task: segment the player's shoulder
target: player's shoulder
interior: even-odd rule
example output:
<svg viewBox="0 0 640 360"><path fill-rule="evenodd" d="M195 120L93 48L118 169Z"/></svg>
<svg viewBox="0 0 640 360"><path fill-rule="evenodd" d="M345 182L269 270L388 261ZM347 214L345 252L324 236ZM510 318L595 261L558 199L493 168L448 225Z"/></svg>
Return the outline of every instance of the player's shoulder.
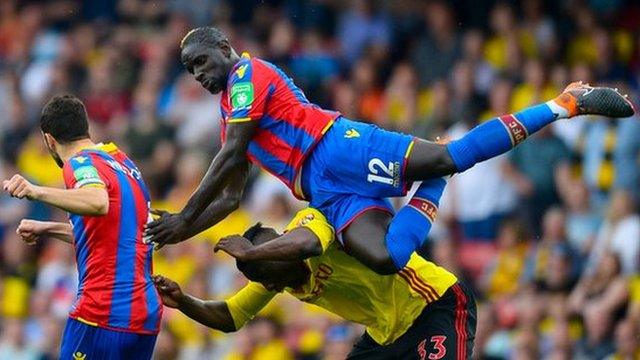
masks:
<svg viewBox="0 0 640 360"><path fill-rule="evenodd" d="M326 217L318 210L311 207L307 207L297 212L293 219L292 219L287 227L287 230L290 230L294 228L308 225L313 222L314 223L324 223L328 224Z"/></svg>
<svg viewBox="0 0 640 360"><path fill-rule="evenodd" d="M67 167L73 170L75 170L83 167L94 166L95 160L91 154L87 152L79 152L70 157L68 161L64 162L64 167Z"/></svg>

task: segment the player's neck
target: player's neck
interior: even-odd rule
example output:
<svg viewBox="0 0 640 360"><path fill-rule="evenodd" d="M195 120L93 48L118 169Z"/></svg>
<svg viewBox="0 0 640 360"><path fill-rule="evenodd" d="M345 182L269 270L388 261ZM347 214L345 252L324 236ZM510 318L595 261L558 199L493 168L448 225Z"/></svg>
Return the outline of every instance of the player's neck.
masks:
<svg viewBox="0 0 640 360"><path fill-rule="evenodd" d="M61 145L58 152L63 161L67 161L82 149L92 147L96 145L91 139L87 138L88 139L83 139L75 141L65 145Z"/></svg>

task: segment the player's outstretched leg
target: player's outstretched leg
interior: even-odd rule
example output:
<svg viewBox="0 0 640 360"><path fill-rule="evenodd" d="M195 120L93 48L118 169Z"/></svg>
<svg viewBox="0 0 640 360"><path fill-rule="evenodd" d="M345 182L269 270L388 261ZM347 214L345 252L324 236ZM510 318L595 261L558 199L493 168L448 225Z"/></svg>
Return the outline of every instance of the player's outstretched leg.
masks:
<svg viewBox="0 0 640 360"><path fill-rule="evenodd" d="M592 114L618 118L628 117L634 115L634 108L626 96L621 94L615 89L603 87L592 87L581 82L576 82L569 85L558 97L545 103L528 108L514 114L505 115L485 122L477 126L460 139L451 142L444 148L438 145L424 141L417 142L409 159L406 172L408 180L420 180L467 170L476 164L502 154L519 144L531 135L545 126L558 119L568 118L579 115Z"/></svg>
<svg viewBox="0 0 640 360"><path fill-rule="evenodd" d="M600 87L593 87L577 82L569 85L558 97L543 104L538 105L513 114L502 116L482 124L473 129L464 137L448 144L448 149L458 171L464 171L477 163L499 155L509 150L523 141L529 136L548 124L560 118L569 118L577 115L592 114L614 117L630 117L634 112L632 104L615 89Z"/></svg>

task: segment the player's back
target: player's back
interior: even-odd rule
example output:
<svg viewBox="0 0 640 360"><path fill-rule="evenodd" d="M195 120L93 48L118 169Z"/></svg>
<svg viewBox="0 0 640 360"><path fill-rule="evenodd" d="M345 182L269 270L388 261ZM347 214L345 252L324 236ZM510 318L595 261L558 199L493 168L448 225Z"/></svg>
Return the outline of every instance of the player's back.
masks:
<svg viewBox="0 0 640 360"><path fill-rule="evenodd" d="M247 154L250 161L260 166L282 180L298 197L302 197L301 190L295 184L304 161L340 113L324 110L308 101L304 94L282 70L267 61L251 57L245 52L240 61L235 65L230 74L227 89L223 92L221 100L222 126L222 140L225 141L225 128L227 124L248 121L259 121L259 125L249 146Z"/></svg>
<svg viewBox="0 0 640 360"><path fill-rule="evenodd" d="M344 318L368 326L367 332L379 343L384 344L392 342L409 328L420 314L425 306L439 299L457 280L456 276L445 269L413 253L408 263L399 273L391 275L379 275L345 252L342 246L335 240L323 239L322 233L313 231L327 247L323 254L306 260L311 272L310 281L298 289L290 292L302 301L315 304ZM324 216L315 209L309 208L300 211L288 226L289 230L299 226L309 226L312 230L318 227L331 227ZM334 237L331 230L329 236Z"/></svg>
<svg viewBox="0 0 640 360"><path fill-rule="evenodd" d="M105 216L88 216L70 215L74 230L76 257L79 275L79 285L77 297L70 314L72 318L101 327L139 333L157 333L162 310L161 301L151 280L152 268L152 246L143 243L142 238L145 225L149 218L149 194L140 172L132 161L112 143L81 150L64 165L65 182L68 188L78 188L88 186L100 186L107 190L109 198L109 210Z"/></svg>

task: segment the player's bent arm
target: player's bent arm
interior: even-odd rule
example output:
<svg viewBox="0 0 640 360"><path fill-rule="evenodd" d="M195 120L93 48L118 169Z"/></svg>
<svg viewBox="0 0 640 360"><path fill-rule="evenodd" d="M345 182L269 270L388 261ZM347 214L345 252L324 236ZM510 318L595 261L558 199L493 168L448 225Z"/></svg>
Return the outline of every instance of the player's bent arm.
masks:
<svg viewBox="0 0 640 360"><path fill-rule="evenodd" d="M259 123L258 121L246 121L248 122L233 123L228 125L226 134L227 140L220 151L214 159L200 184L182 211L181 215L187 224L192 225L209 204L221 191L228 177L239 167L245 166L247 162L246 152L252 137Z"/></svg>
<svg viewBox="0 0 640 360"><path fill-rule="evenodd" d="M222 220L230 213L238 209L246 182L249 166L246 161L236 168L228 179L226 185L222 190L221 196L215 199L200 215L190 226L184 240L192 237L213 226Z"/></svg>
<svg viewBox="0 0 640 360"><path fill-rule="evenodd" d="M40 221L28 219L23 219L20 223L16 231L17 234L28 244L35 244L40 237L45 236L52 237L68 243L73 244L74 240L73 228L70 223Z"/></svg>
<svg viewBox="0 0 640 360"><path fill-rule="evenodd" d="M206 301L197 298L187 294L185 294L181 301L180 300L178 309L183 313L192 319L210 328L216 329L225 332L232 332L237 330L232 316L225 301L216 301L212 300Z"/></svg>
<svg viewBox="0 0 640 360"><path fill-rule="evenodd" d="M204 301L188 295L184 295L178 303L178 307L184 314L206 326L226 332L231 332L240 329L246 322L250 320L268 304L275 295L275 292L268 291L260 284L253 282L249 282L245 287L240 290L234 295L225 301Z"/></svg>
<svg viewBox="0 0 640 360"><path fill-rule="evenodd" d="M276 239L248 249L243 257L242 261L265 260L303 260L315 256L321 255L323 251L321 243L317 235L311 229L304 227L298 227L288 232Z"/></svg>
<svg viewBox="0 0 640 360"><path fill-rule="evenodd" d="M107 215L109 208L109 199L107 191L103 186L89 186L76 189L62 189L46 187L37 187L33 200L37 200L71 213L79 215L98 216Z"/></svg>
<svg viewBox="0 0 640 360"><path fill-rule="evenodd" d="M46 231L46 235L57 239L70 244L74 244L74 239L73 228L70 223L58 222L45 222Z"/></svg>

